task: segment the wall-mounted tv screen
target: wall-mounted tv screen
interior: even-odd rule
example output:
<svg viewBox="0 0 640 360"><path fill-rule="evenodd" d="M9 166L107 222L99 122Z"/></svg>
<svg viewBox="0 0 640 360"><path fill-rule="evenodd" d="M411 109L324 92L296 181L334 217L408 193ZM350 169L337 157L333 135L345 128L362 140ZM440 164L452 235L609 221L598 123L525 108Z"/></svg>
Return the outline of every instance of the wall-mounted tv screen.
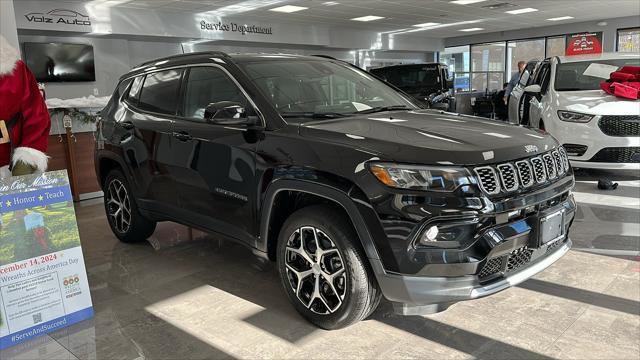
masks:
<svg viewBox="0 0 640 360"><path fill-rule="evenodd" d="M25 62L35 76L37 81L42 82L72 82L95 81L95 71L93 47L91 45L79 44L57 43L24 43Z"/></svg>

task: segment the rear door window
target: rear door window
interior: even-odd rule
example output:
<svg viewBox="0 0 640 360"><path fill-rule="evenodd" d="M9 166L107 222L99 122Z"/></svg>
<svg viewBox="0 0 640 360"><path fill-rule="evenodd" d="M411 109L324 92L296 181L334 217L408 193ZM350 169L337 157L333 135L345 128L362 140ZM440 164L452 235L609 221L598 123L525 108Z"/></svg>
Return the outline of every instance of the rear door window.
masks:
<svg viewBox="0 0 640 360"><path fill-rule="evenodd" d="M138 108L145 111L168 115L175 115L179 96L180 82L182 73L182 69L170 69L172 70L161 71L148 74L145 79L141 92L138 104Z"/></svg>
<svg viewBox="0 0 640 360"><path fill-rule="evenodd" d="M142 87L142 83L144 79L144 76L139 76L134 79L129 91L125 97L126 101L133 105L137 105L138 99L139 94Z"/></svg>

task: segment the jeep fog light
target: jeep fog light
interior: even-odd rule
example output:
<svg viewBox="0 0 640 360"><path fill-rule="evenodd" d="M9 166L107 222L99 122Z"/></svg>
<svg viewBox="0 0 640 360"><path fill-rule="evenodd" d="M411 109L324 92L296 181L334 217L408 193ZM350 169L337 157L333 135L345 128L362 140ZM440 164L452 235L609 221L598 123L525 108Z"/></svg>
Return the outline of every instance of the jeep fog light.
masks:
<svg viewBox="0 0 640 360"><path fill-rule="evenodd" d="M420 235L416 244L418 247L445 248L457 248L461 246L461 244L473 239L475 230L478 225L476 222L471 221L469 222L463 221L461 222L452 222L440 223L426 227Z"/></svg>
<svg viewBox="0 0 640 360"><path fill-rule="evenodd" d="M439 233L438 227L436 226L432 226L425 232L424 233L421 242L431 242L436 241L436 239Z"/></svg>

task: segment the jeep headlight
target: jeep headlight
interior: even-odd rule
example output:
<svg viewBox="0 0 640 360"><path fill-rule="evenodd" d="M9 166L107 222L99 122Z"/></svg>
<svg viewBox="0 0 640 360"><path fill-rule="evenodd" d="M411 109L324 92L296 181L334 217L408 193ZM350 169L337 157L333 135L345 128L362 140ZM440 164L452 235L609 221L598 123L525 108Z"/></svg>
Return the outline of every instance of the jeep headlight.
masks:
<svg viewBox="0 0 640 360"><path fill-rule="evenodd" d="M437 191L453 191L461 185L467 185L472 183L473 178L467 169L459 167L406 165L402 164L388 163L370 163L369 169L378 180L384 184L391 187L403 189Z"/></svg>
<svg viewBox="0 0 640 360"><path fill-rule="evenodd" d="M584 114L576 112L559 110L557 113L558 113L558 117L563 121L581 123L586 123L590 121L594 118L594 115Z"/></svg>

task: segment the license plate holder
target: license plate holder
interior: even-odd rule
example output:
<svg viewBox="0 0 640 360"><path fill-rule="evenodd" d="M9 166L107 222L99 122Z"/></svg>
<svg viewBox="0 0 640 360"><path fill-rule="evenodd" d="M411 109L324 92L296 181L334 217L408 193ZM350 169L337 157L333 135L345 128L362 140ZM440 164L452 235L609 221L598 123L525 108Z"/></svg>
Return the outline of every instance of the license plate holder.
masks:
<svg viewBox="0 0 640 360"><path fill-rule="evenodd" d="M540 219L539 234L539 240L541 245L549 244L554 242L559 241L565 238L565 225L564 227L565 210L561 209L544 216Z"/></svg>

